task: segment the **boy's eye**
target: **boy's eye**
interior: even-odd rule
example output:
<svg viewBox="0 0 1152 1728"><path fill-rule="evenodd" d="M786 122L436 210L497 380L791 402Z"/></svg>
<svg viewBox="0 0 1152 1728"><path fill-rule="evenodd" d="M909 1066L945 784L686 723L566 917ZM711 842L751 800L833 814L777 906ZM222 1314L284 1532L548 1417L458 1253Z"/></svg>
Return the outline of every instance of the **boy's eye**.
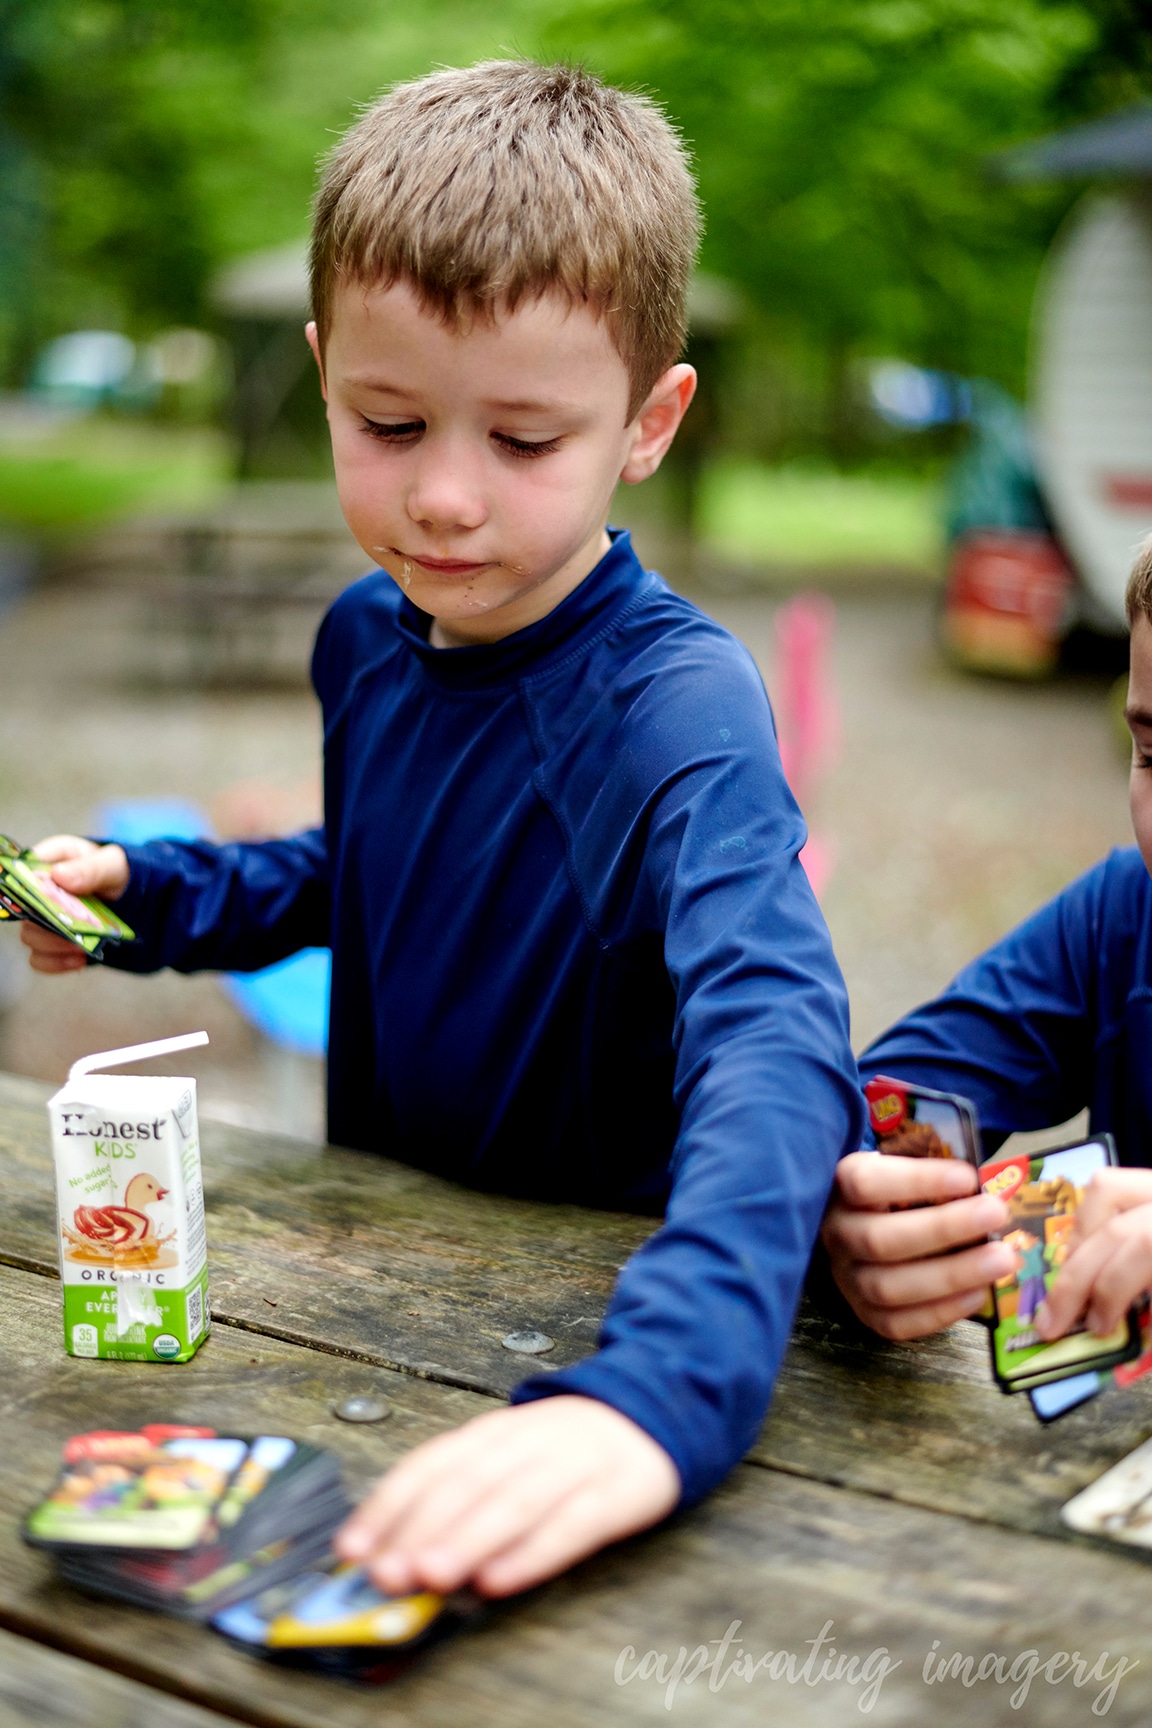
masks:
<svg viewBox="0 0 1152 1728"><path fill-rule="evenodd" d="M516 438L510 435L499 433L492 433L494 440L510 454L518 457L532 458L551 454L559 448L560 440L556 438L539 441L530 441Z"/></svg>
<svg viewBox="0 0 1152 1728"><path fill-rule="evenodd" d="M361 416L363 429L370 437L387 442L405 442L414 438L425 430L424 422L420 420L407 420L392 422L380 422Z"/></svg>

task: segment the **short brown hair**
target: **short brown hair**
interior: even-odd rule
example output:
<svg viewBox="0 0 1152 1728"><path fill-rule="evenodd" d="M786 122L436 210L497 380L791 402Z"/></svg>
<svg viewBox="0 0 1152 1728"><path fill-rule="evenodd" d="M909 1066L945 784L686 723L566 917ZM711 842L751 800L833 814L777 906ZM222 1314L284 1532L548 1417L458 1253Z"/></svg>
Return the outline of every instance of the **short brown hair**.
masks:
<svg viewBox="0 0 1152 1728"><path fill-rule="evenodd" d="M1152 624L1152 534L1141 545L1126 590L1125 602L1129 628L1133 627L1138 617L1142 616Z"/></svg>
<svg viewBox="0 0 1152 1728"><path fill-rule="evenodd" d="M322 345L331 328L333 292L342 280L385 286L404 279L448 322L514 309L521 300L555 288L603 316L631 379L630 418L684 347L687 285L699 238L699 209L684 147L663 112L651 99L609 87L582 69L523 61L488 61L467 69L445 70L395 88L368 111L335 148L326 167L315 205L311 261L312 307Z"/></svg>

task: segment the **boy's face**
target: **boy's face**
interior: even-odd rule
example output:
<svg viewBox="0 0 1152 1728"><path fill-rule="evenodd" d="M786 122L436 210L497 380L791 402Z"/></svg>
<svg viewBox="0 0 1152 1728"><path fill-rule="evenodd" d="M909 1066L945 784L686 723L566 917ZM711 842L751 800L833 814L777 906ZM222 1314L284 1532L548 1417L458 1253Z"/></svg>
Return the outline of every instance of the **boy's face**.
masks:
<svg viewBox="0 0 1152 1728"><path fill-rule="evenodd" d="M388 288L347 285L337 290L326 351L320 354L313 325L308 333L322 371L341 507L358 542L434 620L431 640L439 646L496 641L547 614L588 574L608 548L605 520L617 480L639 481L656 469L691 398L695 375L684 365L669 370L631 423L627 421L629 375L601 319L554 293L523 303L513 312L457 330L421 306L414 289L402 281Z"/></svg>
<svg viewBox="0 0 1152 1728"><path fill-rule="evenodd" d="M1152 625L1141 615L1132 628L1130 647L1130 668L1126 718L1133 740L1133 752L1130 779L1130 810L1135 837L1146 866L1152 874Z"/></svg>

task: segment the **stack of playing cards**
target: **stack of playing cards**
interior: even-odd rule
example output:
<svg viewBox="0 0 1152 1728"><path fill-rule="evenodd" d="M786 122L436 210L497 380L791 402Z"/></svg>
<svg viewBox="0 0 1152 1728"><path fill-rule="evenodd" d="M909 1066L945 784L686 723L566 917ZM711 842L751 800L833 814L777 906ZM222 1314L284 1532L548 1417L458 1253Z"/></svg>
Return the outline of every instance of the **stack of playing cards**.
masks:
<svg viewBox="0 0 1152 1728"><path fill-rule="evenodd" d="M360 1570L335 1564L330 1538L352 1509L341 1485L339 1460L321 1449L280 1436L237 1437L206 1428L154 1424L134 1432L96 1431L76 1435L66 1444L58 1483L24 1522L24 1540L53 1554L60 1576L82 1589L184 1618L207 1620L234 1645L265 1659L375 1684L393 1677L414 1653L452 1629L480 1605L466 1596L449 1600L427 1592L392 1598L382 1595Z"/></svg>
<svg viewBox="0 0 1152 1728"><path fill-rule="evenodd" d="M24 1532L29 1544L51 1550L62 1578L83 1588L183 1617L208 1618L225 1605L327 1561L332 1533L352 1509L341 1485L339 1460L321 1449L272 1434L249 1438L218 1435L211 1429L152 1425L131 1433L98 1431L74 1436L65 1446L63 1467L56 1486L27 1519Z"/></svg>
<svg viewBox="0 0 1152 1728"><path fill-rule="evenodd" d="M133 929L97 898L74 896L54 882L51 875L52 866L0 834L0 920L28 920L80 947L93 961L102 959L106 945L135 940Z"/></svg>
<svg viewBox="0 0 1152 1728"><path fill-rule="evenodd" d="M448 1599L427 1591L397 1598L383 1595L358 1567L336 1566L267 1589L218 1613L211 1624L235 1645L279 1664L308 1668L372 1684L392 1679L418 1651L446 1635L479 1610L479 1601L466 1593Z"/></svg>

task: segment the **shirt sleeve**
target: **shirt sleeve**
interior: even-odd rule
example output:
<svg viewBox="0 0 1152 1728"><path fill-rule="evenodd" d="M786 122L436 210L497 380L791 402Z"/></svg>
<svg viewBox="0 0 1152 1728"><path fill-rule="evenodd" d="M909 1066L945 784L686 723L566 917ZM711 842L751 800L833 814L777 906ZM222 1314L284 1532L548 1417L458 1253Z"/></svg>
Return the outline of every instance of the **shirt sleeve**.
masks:
<svg viewBox="0 0 1152 1728"><path fill-rule="evenodd" d="M1111 898L1123 900L1134 854L1124 851L1099 864L962 971L939 997L916 1009L869 1046L858 1060L862 1081L880 1073L963 1095L975 1104L990 1153L1009 1132L1043 1128L1067 1120L1091 1101L1093 1051L1102 1032L1099 979Z"/></svg>
<svg viewBox="0 0 1152 1728"><path fill-rule="evenodd" d="M588 886L611 875L607 859L581 849L580 834L621 854L642 846L642 916L663 930L665 962L674 993L675 1102L680 1115L665 1222L622 1269L594 1355L571 1368L534 1377L515 1391L517 1402L567 1392L599 1398L633 1419L666 1449L680 1474L684 1504L697 1500L720 1480L755 1441L787 1341L837 1160L859 1142L864 1113L849 1045L846 995L824 922L798 857L806 836L802 819L784 779L767 700L754 664L729 641L717 666L706 644L694 670L673 670L630 692L614 761L627 769L608 779L575 839L576 866Z"/></svg>
<svg viewBox="0 0 1152 1728"><path fill-rule="evenodd" d="M137 940L107 950L107 962L120 970L143 973L169 968L186 973L201 970L253 971L271 964L304 947L328 945L330 921L329 870L322 828L259 844L158 841L124 848L130 864L130 884L115 908L136 932Z"/></svg>

